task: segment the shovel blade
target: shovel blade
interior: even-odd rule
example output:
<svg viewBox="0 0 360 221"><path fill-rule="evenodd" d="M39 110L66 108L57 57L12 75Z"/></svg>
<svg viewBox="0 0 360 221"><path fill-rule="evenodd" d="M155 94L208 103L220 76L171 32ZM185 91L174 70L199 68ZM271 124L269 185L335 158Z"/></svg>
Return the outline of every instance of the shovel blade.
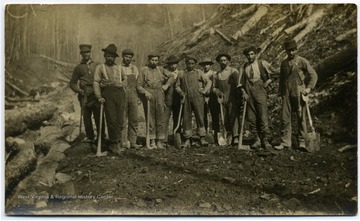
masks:
<svg viewBox="0 0 360 221"><path fill-rule="evenodd" d="M218 144L221 146L223 146L227 145L227 142L222 133L218 132L220 133L217 133Z"/></svg>
<svg viewBox="0 0 360 221"><path fill-rule="evenodd" d="M180 149L181 147L181 135L179 133L175 133L174 136L174 144L175 148L176 148Z"/></svg>
<svg viewBox="0 0 360 221"><path fill-rule="evenodd" d="M306 147L305 149L309 152L315 152L320 150L320 135L319 133L311 132L312 133L307 133L306 142Z"/></svg>

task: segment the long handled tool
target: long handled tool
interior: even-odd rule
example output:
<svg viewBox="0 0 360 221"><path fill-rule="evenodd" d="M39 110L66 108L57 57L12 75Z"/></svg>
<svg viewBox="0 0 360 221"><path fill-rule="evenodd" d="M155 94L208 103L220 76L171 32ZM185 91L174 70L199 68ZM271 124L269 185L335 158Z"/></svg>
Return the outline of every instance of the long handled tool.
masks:
<svg viewBox="0 0 360 221"><path fill-rule="evenodd" d="M214 144L214 131L212 130L210 130L210 118L209 114L210 116L210 111L208 102L206 102L207 108L207 113L205 117L207 118L207 122L208 122L205 138L205 140L210 144Z"/></svg>
<svg viewBox="0 0 360 221"><path fill-rule="evenodd" d="M245 119L247 106L247 102L245 99L244 103L242 117L240 132L239 137L238 150L250 150L250 146L248 145L242 145L243 139L243 132Z"/></svg>
<svg viewBox="0 0 360 221"><path fill-rule="evenodd" d="M150 100L147 99L147 110L146 125L146 147L150 149L151 149L150 142Z"/></svg>
<svg viewBox="0 0 360 221"><path fill-rule="evenodd" d="M103 113L103 104L101 104L100 109L100 118L99 127L98 140L96 156L100 157L101 156L106 156L107 154L106 150L105 152L101 152L101 145L102 131L101 133L102 129Z"/></svg>
<svg viewBox="0 0 360 221"><path fill-rule="evenodd" d="M182 111L185 99L185 95L182 99L180 107L178 119L176 128L175 128L173 133L174 135L174 144L175 148L178 148L178 150L181 146L182 141L181 140L181 136L179 131L178 131L180 126L182 115Z"/></svg>
<svg viewBox="0 0 360 221"><path fill-rule="evenodd" d="M314 152L320 150L320 134L315 132L315 128L314 128L312 119L310 111L308 102L309 100L308 96L302 94L302 98L304 101L306 105L306 111L309 119L310 129L311 127L311 132L309 132L306 134L305 143L305 149L309 152Z"/></svg>
<svg viewBox="0 0 360 221"><path fill-rule="evenodd" d="M81 106L80 117L79 134L77 139L80 140L84 139L85 135L82 131L83 119L84 113L84 109L86 105L87 101L87 97L85 93L84 96L82 96L80 104Z"/></svg>
<svg viewBox="0 0 360 221"><path fill-rule="evenodd" d="M225 146L227 144L226 137L226 131L224 123L224 119L223 106L223 97L219 98L218 97L218 101L220 105L221 122L221 132L218 132L217 134L218 144L221 146Z"/></svg>

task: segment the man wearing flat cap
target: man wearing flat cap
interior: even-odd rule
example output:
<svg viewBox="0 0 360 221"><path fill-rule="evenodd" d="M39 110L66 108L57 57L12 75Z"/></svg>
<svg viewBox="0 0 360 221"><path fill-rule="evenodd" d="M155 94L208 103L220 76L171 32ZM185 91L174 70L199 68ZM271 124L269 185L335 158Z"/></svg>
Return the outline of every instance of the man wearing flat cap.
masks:
<svg viewBox="0 0 360 221"><path fill-rule="evenodd" d="M271 74L275 73L276 71L269 63L264 60L257 60L258 48L251 46L244 49L243 53L246 57L247 61L240 70L240 77L238 87L241 89L243 97L247 102L247 119L249 123L250 130L255 139L250 148L256 149L261 148L268 149L272 148L269 142L269 137L270 133L268 123L268 119L267 94L271 87Z"/></svg>
<svg viewBox="0 0 360 221"><path fill-rule="evenodd" d="M78 93L78 97L82 111L82 115L84 123L86 135L85 141L88 142L95 143L95 137L94 133L92 119L94 115L96 127L99 128L100 112L100 106L95 96L93 87L94 75L95 69L97 65L91 58L91 45L87 44L81 44L79 46L82 59L79 65L76 66L73 72L70 82L70 86L72 90L76 93ZM102 133L104 136L104 129Z"/></svg>
<svg viewBox="0 0 360 221"><path fill-rule="evenodd" d="M179 70L178 72L177 66L180 60L174 55L170 55L166 60L166 69L170 72L174 79L174 82L169 86L167 90L164 91L165 95L165 101L164 118L165 136L164 143L168 144L169 125L169 121L172 114L173 126L172 131L176 128L178 120L179 115L181 98L179 94L175 92L175 82L177 78L178 74ZM169 78L164 79L167 81L168 79Z"/></svg>
<svg viewBox="0 0 360 221"><path fill-rule="evenodd" d="M306 106L301 97L302 94L306 95L315 87L317 80L317 74L307 59L297 55L297 44L295 39L285 41L284 46L287 56L287 58L281 62L280 70L279 89L279 94L282 100L282 136L280 145L274 147L275 149L280 150L291 147L292 143L291 134L292 134L291 117L291 112L296 112L298 121L299 135L298 139L299 143L299 148L306 148L305 139L307 133L306 120Z"/></svg>
<svg viewBox="0 0 360 221"><path fill-rule="evenodd" d="M124 49L122 52L122 62L120 66L121 68L121 74L127 76L126 98L125 115L128 120L127 125L127 140L130 144L130 148L139 148L142 146L137 144L138 122L138 100L139 100L136 88L137 86L137 81L139 74L138 68L132 63L134 55L133 50L129 49ZM123 137L125 141L126 130L124 130ZM126 119L125 121L124 129L126 126Z"/></svg>
<svg viewBox="0 0 360 221"><path fill-rule="evenodd" d="M157 65L159 61L159 55L155 53L151 53L148 58L147 66L141 68L137 83L137 90L140 94L144 96L142 99L144 108L146 113L148 108L150 108L150 120L149 118L150 126L150 146L149 148L153 149L157 148L164 149L163 142L165 138L164 117L164 99L165 101L164 93L171 85L174 81L174 79L168 71L161 67ZM147 106L146 99L150 101L150 107Z"/></svg>
<svg viewBox="0 0 360 221"><path fill-rule="evenodd" d="M220 109L219 104L217 101L216 95L212 92L212 88L211 88L208 94L205 94L204 101L205 101L204 110L204 119L205 129L207 130L209 126L207 115L210 111L211 114L212 130L219 130L219 123L218 125L219 119L219 113ZM211 84L212 86L212 81L216 73L217 72L211 69L211 68L214 63L211 58L207 57L204 57L199 63L203 70L204 74ZM215 136L213 141L217 142L217 136Z"/></svg>
<svg viewBox="0 0 360 221"><path fill-rule="evenodd" d="M124 126L124 115L126 100L126 94L125 89L127 82L127 76L121 72L121 67L115 63L115 59L120 56L117 53L117 48L114 44L110 44L104 49L101 50L104 52L105 63L97 66L95 71L94 82L94 88L95 94L99 102L104 105L105 112L109 138L110 143L110 149L114 154L119 154L124 151L122 138L122 134Z"/></svg>
<svg viewBox="0 0 360 221"><path fill-rule="evenodd" d="M185 141L183 147L190 147L191 143L192 131L192 113L193 111L196 119L197 127L197 131L200 138L200 142L203 147L209 145L205 139L206 132L204 122L204 95L210 92L211 86L211 82L204 74L201 70L195 68L197 61L195 57L187 55L185 59L186 65L186 69L180 72L177 79L176 84L176 91L183 97L185 97L184 109L183 122L184 135Z"/></svg>
<svg viewBox="0 0 360 221"><path fill-rule="evenodd" d="M224 120L225 128L228 134L227 139L227 144L229 145L238 143L241 103L239 90L237 88L237 84L239 76L238 70L230 66L231 56L225 53L221 53L216 57L216 61L220 64L220 70L214 75L213 84L213 91L217 96L219 98L219 102L222 102L224 110ZM219 131L214 130L215 134Z"/></svg>

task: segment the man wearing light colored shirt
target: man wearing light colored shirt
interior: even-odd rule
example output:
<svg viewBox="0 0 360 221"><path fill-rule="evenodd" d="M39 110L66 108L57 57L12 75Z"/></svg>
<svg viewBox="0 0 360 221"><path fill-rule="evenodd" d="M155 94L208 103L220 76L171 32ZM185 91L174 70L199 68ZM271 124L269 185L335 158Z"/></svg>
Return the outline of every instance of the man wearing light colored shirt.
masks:
<svg viewBox="0 0 360 221"><path fill-rule="evenodd" d="M117 47L113 44L111 44L107 46L107 48L101 50L104 51L105 64L101 64L96 67L94 77L94 82L93 84L95 95L100 103L104 105L105 112L109 138L110 143L110 149L114 154L119 154L124 151L122 138L122 133L124 126L124 114L126 99L126 94L125 89L127 82L126 75L121 73L120 66L116 65L115 60L118 56L117 51Z"/></svg>
<svg viewBox="0 0 360 221"><path fill-rule="evenodd" d="M244 49L243 54L247 57L248 62L244 64L240 70L241 74L240 73L241 78L238 85L241 89L243 97L248 103L247 114L247 119L249 123L250 130L255 137L255 141L250 147L256 149L261 147L265 149L273 148L269 142L269 134L268 117L267 96L267 92L270 88L271 79L270 74L272 74L274 69L272 69L270 64L263 60L258 60L257 57L258 49L252 46Z"/></svg>

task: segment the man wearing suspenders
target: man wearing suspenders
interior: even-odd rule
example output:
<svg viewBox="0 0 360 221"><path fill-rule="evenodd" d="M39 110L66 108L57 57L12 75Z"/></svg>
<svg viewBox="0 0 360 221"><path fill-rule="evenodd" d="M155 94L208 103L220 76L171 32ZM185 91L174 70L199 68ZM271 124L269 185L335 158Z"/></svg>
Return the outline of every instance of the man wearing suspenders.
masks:
<svg viewBox="0 0 360 221"><path fill-rule="evenodd" d="M121 70L119 66L115 64L115 59L119 56L117 53L117 48L114 44L110 44L104 49L101 50L104 51L105 63L97 66L95 72L93 85L95 94L98 100L104 107L106 117L106 121L108 129L109 140L110 144L110 150L116 154L120 153L124 150L121 138L122 133L124 126L124 115L126 100L126 95L125 88L127 83L127 79L125 74L121 74Z"/></svg>

